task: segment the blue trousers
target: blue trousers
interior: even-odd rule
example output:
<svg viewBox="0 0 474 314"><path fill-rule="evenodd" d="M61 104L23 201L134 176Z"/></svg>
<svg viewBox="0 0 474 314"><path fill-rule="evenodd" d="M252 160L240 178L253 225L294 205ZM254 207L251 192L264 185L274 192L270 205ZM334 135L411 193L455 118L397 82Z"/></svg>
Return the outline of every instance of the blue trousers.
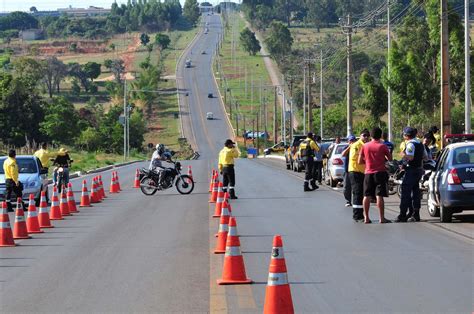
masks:
<svg viewBox="0 0 474 314"><path fill-rule="evenodd" d="M410 209L419 210L421 207L421 192L419 187L419 183L424 172L422 168L407 168L401 186L401 194L400 209L400 213L398 217L401 220L407 220L407 211Z"/></svg>

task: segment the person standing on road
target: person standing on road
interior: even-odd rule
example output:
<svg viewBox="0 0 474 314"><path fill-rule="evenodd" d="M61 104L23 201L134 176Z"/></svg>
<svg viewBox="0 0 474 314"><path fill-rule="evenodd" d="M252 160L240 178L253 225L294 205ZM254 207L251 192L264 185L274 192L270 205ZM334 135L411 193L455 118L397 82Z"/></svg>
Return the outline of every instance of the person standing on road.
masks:
<svg viewBox="0 0 474 314"><path fill-rule="evenodd" d="M360 135L360 139L354 143L350 146L349 157L349 175L351 183L352 193L353 220L357 222L364 220L363 211L363 199L364 193L363 188L365 165L358 163L359 154L364 144L369 141L369 131L365 128Z"/></svg>
<svg viewBox="0 0 474 314"><path fill-rule="evenodd" d="M419 182L423 174L423 161L427 159L427 154L422 143L419 142L416 138L416 130L410 127L406 127L403 131L404 138L406 141L406 145L405 149L402 153L402 157L405 164L405 174L401 186L401 191L400 212L396 222L420 221L420 217L419 213L421 205L421 192L419 186ZM409 211L407 216L408 209Z"/></svg>
<svg viewBox="0 0 474 314"><path fill-rule="evenodd" d="M305 169L304 190L305 192L314 190L319 188L316 183L314 175L314 159L315 155L319 150L318 146L314 140L314 136L312 132L307 132L307 138L300 143L299 148L299 153L302 160L305 164ZM311 183L311 189L309 186Z"/></svg>
<svg viewBox="0 0 474 314"><path fill-rule="evenodd" d="M441 135L439 134L439 130L437 126L432 126L429 131L432 133L435 139L435 144L438 152L439 151L441 150Z"/></svg>
<svg viewBox="0 0 474 314"><path fill-rule="evenodd" d="M41 146L41 149L37 150L34 154L40 161L42 166L42 168L47 170L49 166L49 160L52 156L53 155L49 153L47 149L47 143L43 142Z"/></svg>
<svg viewBox="0 0 474 314"><path fill-rule="evenodd" d="M235 162L234 159L239 157L241 153L239 149L231 139L228 139L225 141L224 148L220 151L219 156L218 167L220 172L223 177L223 188L225 193L229 189L230 199L236 199L238 198L235 193L235 171L234 166Z"/></svg>
<svg viewBox="0 0 474 314"><path fill-rule="evenodd" d="M386 132L384 132L382 136L383 140L383 144L384 144L388 147L390 154L393 154L394 146L394 144L390 141L388 139L388 133Z"/></svg>
<svg viewBox="0 0 474 314"><path fill-rule="evenodd" d="M13 212L13 208L11 204L11 198L13 192L18 197L22 197L22 190L23 190L21 182L19 180L19 169L16 160L16 150L10 150L8 154L8 158L3 162L3 168L5 176L5 180L6 190L5 200L7 204L7 208L9 212Z"/></svg>
<svg viewBox="0 0 474 314"><path fill-rule="evenodd" d="M376 198L377 206L379 210L380 219L380 223L388 223L392 222L384 217L384 197L388 197L388 175L384 162L392 160L392 156L387 145L385 145L381 140L382 130L377 127L372 130L371 134L372 140L363 145L358 158L358 164L365 164L365 172L363 188L364 192L363 204L364 210L364 221L366 224L371 223L369 216L369 211L371 199Z"/></svg>
<svg viewBox="0 0 474 314"><path fill-rule="evenodd" d="M344 178L344 182L343 193L346 200L346 202L345 206L347 207L351 207L352 205L352 193L351 184L348 167L349 167L350 151L350 146L354 143L356 142L356 138L354 135L350 135L347 139L349 144L346 149L342 152L342 157L344 157L345 158L344 163L344 171L345 169Z"/></svg>
<svg viewBox="0 0 474 314"><path fill-rule="evenodd" d="M316 136L315 137L315 141L319 149L315 151L314 164L314 169L313 167L314 174L313 178L321 185L322 183L322 179L323 159L323 152L321 148L322 144L321 145L322 140L320 136L318 135Z"/></svg>

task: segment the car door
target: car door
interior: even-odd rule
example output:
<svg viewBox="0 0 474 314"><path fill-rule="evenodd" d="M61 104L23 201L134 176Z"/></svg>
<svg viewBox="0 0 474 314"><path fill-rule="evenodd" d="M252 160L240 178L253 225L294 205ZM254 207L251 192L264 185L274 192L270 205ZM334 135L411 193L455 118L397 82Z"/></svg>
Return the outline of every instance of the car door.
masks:
<svg viewBox="0 0 474 314"><path fill-rule="evenodd" d="M445 148L441 153L437 163L436 166L435 173L433 179L433 191L434 195L432 195L436 201L437 204L440 204L440 190L442 182L443 175L445 171L445 166L447 163L447 158L449 154L449 148Z"/></svg>

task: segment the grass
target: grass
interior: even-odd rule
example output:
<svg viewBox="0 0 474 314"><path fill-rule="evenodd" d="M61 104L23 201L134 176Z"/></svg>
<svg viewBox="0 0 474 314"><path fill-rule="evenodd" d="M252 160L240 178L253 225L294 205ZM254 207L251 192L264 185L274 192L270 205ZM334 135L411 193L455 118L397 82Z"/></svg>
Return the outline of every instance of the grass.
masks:
<svg viewBox="0 0 474 314"><path fill-rule="evenodd" d="M237 28L235 39L237 44L235 51L235 58L233 58L232 51L232 28L226 30L219 57L215 61L215 75L218 81L220 90L222 95L226 101L226 109L229 114L232 110L231 121L233 126L236 130L238 125L237 135L242 135L243 130L249 130L256 129L256 121L259 116L260 118L258 131L264 131L265 121L265 110L267 113L267 130L271 135L273 130L274 98L274 90L268 73L261 55L251 56L245 51L238 41L239 34L246 26L245 22L237 13L235 16ZM260 86L264 86L261 91L263 103L260 102ZM278 104L277 109L277 117L280 117L280 108ZM254 87L253 92L251 87L253 83ZM244 141L241 137L239 141ZM217 70L220 69L222 73Z"/></svg>

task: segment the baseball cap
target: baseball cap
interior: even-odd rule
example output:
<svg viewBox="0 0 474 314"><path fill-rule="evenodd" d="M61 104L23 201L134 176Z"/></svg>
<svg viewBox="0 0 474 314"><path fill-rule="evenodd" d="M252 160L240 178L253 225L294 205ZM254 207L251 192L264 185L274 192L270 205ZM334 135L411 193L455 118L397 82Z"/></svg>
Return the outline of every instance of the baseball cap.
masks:
<svg viewBox="0 0 474 314"><path fill-rule="evenodd" d="M227 139L225 142L225 146L231 145L235 145L235 144L231 139Z"/></svg>
<svg viewBox="0 0 474 314"><path fill-rule="evenodd" d="M347 139L349 142L356 141L356 137L353 135L349 135Z"/></svg>
<svg viewBox="0 0 474 314"><path fill-rule="evenodd" d="M417 133L415 129L411 127L408 126L403 129L403 135L411 136L412 137L416 136Z"/></svg>

